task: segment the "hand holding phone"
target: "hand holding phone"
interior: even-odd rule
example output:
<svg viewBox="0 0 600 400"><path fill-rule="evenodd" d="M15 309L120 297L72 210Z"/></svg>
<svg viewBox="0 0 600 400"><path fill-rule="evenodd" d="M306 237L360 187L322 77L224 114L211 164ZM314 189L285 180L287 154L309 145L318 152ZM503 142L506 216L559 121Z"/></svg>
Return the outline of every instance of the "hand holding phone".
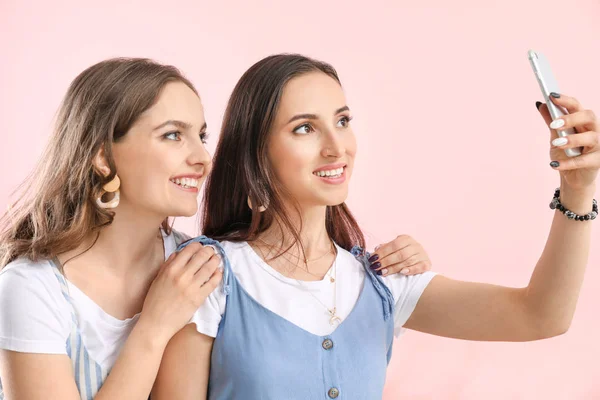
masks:
<svg viewBox="0 0 600 400"><path fill-rule="evenodd" d="M550 114L554 121L564 115L568 114L563 108L558 106L553 103L550 97L550 93L560 93L557 82L553 74L548 61L546 57L541 53L529 50L528 54L530 63L539 85ZM573 157L581 155L581 148L572 148L570 149L565 149L566 156ZM564 130L556 130L559 137L565 137L576 133L573 128Z"/></svg>

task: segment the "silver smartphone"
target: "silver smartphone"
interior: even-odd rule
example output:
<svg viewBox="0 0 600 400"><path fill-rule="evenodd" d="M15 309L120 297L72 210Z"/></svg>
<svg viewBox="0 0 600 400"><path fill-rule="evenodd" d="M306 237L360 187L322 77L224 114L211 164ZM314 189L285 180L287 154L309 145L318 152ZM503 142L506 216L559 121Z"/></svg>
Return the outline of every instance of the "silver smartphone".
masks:
<svg viewBox="0 0 600 400"><path fill-rule="evenodd" d="M550 92L560 93L559 87L550 67L548 60L542 53L531 50L528 53L529 60L539 85L545 101L548 107L552 120L554 120L564 115L568 114L566 110L554 104L550 99ZM574 148L570 149L564 149L567 156L572 157L581 155L581 148ZM557 130L558 137L565 137L575 133L574 129L570 128L565 130Z"/></svg>

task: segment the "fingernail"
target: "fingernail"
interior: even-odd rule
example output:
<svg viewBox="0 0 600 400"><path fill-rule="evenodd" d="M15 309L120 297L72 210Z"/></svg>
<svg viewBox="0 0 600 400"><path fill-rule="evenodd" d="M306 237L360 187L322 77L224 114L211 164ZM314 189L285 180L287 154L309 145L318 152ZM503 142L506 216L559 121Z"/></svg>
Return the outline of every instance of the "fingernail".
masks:
<svg viewBox="0 0 600 400"><path fill-rule="evenodd" d="M383 275L387 275L388 271L388 269L384 269L380 271L382 274Z"/></svg>
<svg viewBox="0 0 600 400"><path fill-rule="evenodd" d="M368 260L371 264L372 263L378 260L379 258L380 257L376 254L372 255Z"/></svg>
<svg viewBox="0 0 600 400"><path fill-rule="evenodd" d="M552 161L550 164L550 165L552 168L556 168L559 167L560 163L557 161Z"/></svg>
<svg viewBox="0 0 600 400"><path fill-rule="evenodd" d="M405 275L408 274L409 270L406 268L405 268L400 271L400 273Z"/></svg>
<svg viewBox="0 0 600 400"><path fill-rule="evenodd" d="M382 275L382 271L380 269L379 271L375 271L376 274L381 276Z"/></svg>
<svg viewBox="0 0 600 400"><path fill-rule="evenodd" d="M550 125L550 128L553 129L557 129L562 127L565 125L565 121L564 120L559 118L559 119L554 120Z"/></svg>
<svg viewBox="0 0 600 400"><path fill-rule="evenodd" d="M552 97L556 98L560 98L560 94L555 92L551 92L550 95Z"/></svg>
<svg viewBox="0 0 600 400"><path fill-rule="evenodd" d="M536 101L536 107L539 111L539 109L543 103L539 101Z"/></svg>
<svg viewBox="0 0 600 400"><path fill-rule="evenodd" d="M561 138L557 138L552 141L552 145L555 146L562 146L568 143L568 139L564 137L559 137Z"/></svg>
<svg viewBox="0 0 600 400"><path fill-rule="evenodd" d="M377 250L380 246L381 245L377 245L374 249L374 251L378 251Z"/></svg>
<svg viewBox="0 0 600 400"><path fill-rule="evenodd" d="M374 263L369 267L372 269L376 269L380 267L381 267L381 263L380 262L376 262Z"/></svg>

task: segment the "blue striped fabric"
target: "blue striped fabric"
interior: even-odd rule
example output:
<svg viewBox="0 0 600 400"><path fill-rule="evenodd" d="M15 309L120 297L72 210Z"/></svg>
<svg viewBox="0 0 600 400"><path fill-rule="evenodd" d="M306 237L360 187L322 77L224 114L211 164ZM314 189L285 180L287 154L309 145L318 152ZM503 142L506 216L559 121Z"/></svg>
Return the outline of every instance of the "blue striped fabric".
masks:
<svg viewBox="0 0 600 400"><path fill-rule="evenodd" d="M60 285L63 296L71 306L71 317L72 321L71 330L66 342L66 352L72 363L75 381L82 400L92 400L108 376L109 371L104 370L100 365L91 358L82 341L78 325L78 320L71 296L70 295L66 280L60 268L60 263L56 260L50 260L55 275ZM177 246L191 238L180 232L173 230L172 233L174 237ZM5 400L1 382L0 380L0 400Z"/></svg>
<svg viewBox="0 0 600 400"><path fill-rule="evenodd" d="M78 321L73 303L70 296L66 280L58 266L58 262L51 261L54 273L60 283L62 294L71 306L71 317L72 321L71 330L66 342L66 353L72 362L74 377L80 396L81 400L92 400L101 387L109 372L103 370L101 366L92 359L83 344L78 326ZM4 400L4 393L0 381L0 400Z"/></svg>
<svg viewBox="0 0 600 400"><path fill-rule="evenodd" d="M75 381L82 400L92 400L102 385L108 375L108 371L103 370L101 366L91 358L82 341L80 332L78 326L78 319L69 292L66 280L64 276L61 272L56 262L52 262L54 272L60 284L63 295L67 301L71 306L71 315L72 319L71 332L66 343L66 352L72 362Z"/></svg>

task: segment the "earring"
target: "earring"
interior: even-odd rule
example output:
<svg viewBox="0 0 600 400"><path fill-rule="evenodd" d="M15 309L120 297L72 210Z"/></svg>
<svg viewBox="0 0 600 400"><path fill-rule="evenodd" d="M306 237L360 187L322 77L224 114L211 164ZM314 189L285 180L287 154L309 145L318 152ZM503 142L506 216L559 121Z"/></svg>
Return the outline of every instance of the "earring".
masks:
<svg viewBox="0 0 600 400"><path fill-rule="evenodd" d="M96 199L96 203L100 208L107 209L112 209L117 207L119 203L120 199L120 179L116 174L115 177L109 182L103 186L103 190L101 194ZM103 201L102 198L106 193L114 193L114 197L110 200L106 202Z"/></svg>
<svg viewBox="0 0 600 400"><path fill-rule="evenodd" d="M248 205L251 210L253 209L252 204L250 197L251 196L248 196L247 201ZM262 213L263 212L266 210L266 207L261 205L260 207L259 205L258 211Z"/></svg>

